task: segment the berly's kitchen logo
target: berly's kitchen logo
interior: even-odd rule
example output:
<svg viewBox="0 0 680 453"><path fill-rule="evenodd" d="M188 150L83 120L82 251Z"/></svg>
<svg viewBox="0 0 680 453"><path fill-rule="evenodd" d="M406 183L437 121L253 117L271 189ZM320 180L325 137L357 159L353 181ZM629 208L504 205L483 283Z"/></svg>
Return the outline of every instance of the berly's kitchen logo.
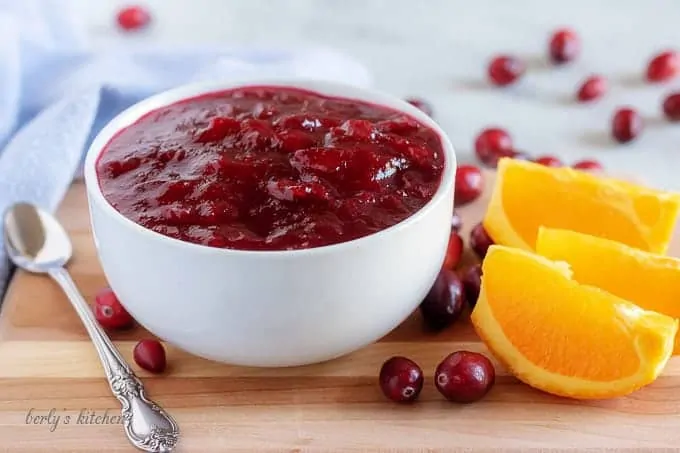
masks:
<svg viewBox="0 0 680 453"><path fill-rule="evenodd" d="M58 410L54 407L48 411L41 411L31 407L26 414L25 419L25 424L30 425L42 425L48 427L49 431L54 432L60 425L94 425L117 424L122 424L123 420L119 410L116 412L108 409L104 410L82 409L78 411Z"/></svg>

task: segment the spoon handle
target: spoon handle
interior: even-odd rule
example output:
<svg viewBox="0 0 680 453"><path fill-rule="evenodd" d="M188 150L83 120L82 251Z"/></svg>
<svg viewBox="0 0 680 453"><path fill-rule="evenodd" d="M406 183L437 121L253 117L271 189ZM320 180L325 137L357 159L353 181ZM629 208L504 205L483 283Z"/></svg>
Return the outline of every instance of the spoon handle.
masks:
<svg viewBox="0 0 680 453"><path fill-rule="evenodd" d="M161 408L147 397L142 383L130 368L109 338L99 325L66 269L61 267L49 270L49 274L61 287L68 297L84 325L99 355L112 391L122 406L122 415L125 431L132 444L141 450L149 452L171 452L178 441L179 429L175 421Z"/></svg>

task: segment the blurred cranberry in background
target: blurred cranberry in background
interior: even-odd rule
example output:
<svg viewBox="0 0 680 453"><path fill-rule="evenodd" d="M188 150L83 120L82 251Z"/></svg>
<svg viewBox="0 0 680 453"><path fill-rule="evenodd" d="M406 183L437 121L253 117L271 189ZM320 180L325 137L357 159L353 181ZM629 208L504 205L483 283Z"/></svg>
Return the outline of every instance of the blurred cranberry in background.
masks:
<svg viewBox="0 0 680 453"><path fill-rule="evenodd" d="M503 129L496 127L489 127L481 131L476 138L474 143L474 147L476 155L483 163L490 166L494 166L500 156L508 157L512 154L513 146L513 142L511 136Z"/></svg>
<svg viewBox="0 0 680 453"><path fill-rule="evenodd" d="M542 165L550 167L560 167L564 165L562 163L557 157L549 155L545 155L537 158L533 161L535 162Z"/></svg>
<svg viewBox="0 0 680 453"><path fill-rule="evenodd" d="M672 121L676 121L680 120L680 92L676 93L669 94L664 100L662 106L664 114L666 118Z"/></svg>
<svg viewBox="0 0 680 453"><path fill-rule="evenodd" d="M580 87L577 93L577 100L581 102L588 102L602 97L606 92L608 88L607 81L603 76L592 76L587 78Z"/></svg>
<svg viewBox="0 0 680 453"><path fill-rule="evenodd" d="M556 31L552 36L549 45L549 55L552 62L558 64L569 62L576 58L580 52L580 40L577 34L571 29L564 28Z"/></svg>
<svg viewBox="0 0 680 453"><path fill-rule="evenodd" d="M503 55L493 58L488 67L488 75L490 80L494 85L501 86L505 86L513 83L526 71L526 66L523 61L515 57Z"/></svg>
<svg viewBox="0 0 680 453"><path fill-rule="evenodd" d="M667 81L675 77L680 70L680 58L676 52L672 51L666 51L654 56L648 63L646 74L646 79L651 82L662 82Z"/></svg>
<svg viewBox="0 0 680 453"><path fill-rule="evenodd" d="M142 6L135 5L133 6L128 6L121 9L118 13L117 18L117 22L120 28L126 31L132 31L141 29L145 27L149 24L151 17L148 11Z"/></svg>
<svg viewBox="0 0 680 453"><path fill-rule="evenodd" d="M590 171L603 171L604 169L602 165L598 162L594 160L582 160L572 164L572 168L581 170Z"/></svg>
<svg viewBox="0 0 680 453"><path fill-rule="evenodd" d="M456 171L455 188L454 200L456 206L460 206L472 202L480 196L484 187L484 181L482 173L478 167L470 165L460 165Z"/></svg>
<svg viewBox="0 0 680 453"><path fill-rule="evenodd" d="M614 139L621 143L626 143L632 141L639 135L643 128L643 123L642 119L635 109L628 108L622 108L616 111L612 119L612 127L611 132Z"/></svg>

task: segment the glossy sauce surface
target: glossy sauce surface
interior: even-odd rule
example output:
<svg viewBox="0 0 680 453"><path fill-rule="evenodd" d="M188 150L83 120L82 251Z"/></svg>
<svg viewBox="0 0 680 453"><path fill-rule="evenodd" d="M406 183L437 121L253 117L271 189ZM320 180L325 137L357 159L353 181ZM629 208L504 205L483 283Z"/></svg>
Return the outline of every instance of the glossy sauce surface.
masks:
<svg viewBox="0 0 680 453"><path fill-rule="evenodd" d="M437 133L410 117L384 107L290 88L272 87L248 87L200 96L152 111L114 136L105 147L96 164L99 182L104 196L122 215L145 227L167 236L194 243L216 247L246 250L290 250L334 244L362 237L397 224L424 206L432 197L439 186L444 166L442 146Z"/></svg>

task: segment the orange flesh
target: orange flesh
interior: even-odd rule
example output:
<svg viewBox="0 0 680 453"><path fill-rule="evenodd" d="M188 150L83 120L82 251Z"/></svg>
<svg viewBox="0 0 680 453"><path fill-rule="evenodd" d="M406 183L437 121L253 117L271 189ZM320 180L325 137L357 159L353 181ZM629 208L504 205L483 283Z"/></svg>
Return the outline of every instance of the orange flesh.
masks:
<svg viewBox="0 0 680 453"><path fill-rule="evenodd" d="M526 254L512 254L499 250L484 261L484 284L488 303L495 318L502 326L505 335L518 351L531 362L552 373L582 378L594 381L610 381L633 375L639 370L640 363L629 326L622 314L622 310L630 310L630 305L598 289L579 285L568 278L565 274Z"/></svg>
<svg viewBox="0 0 680 453"><path fill-rule="evenodd" d="M595 286L638 305L642 308L659 312L680 319L680 260L639 251L615 242L573 232L561 230L543 229L537 242L537 253L550 259L568 262L573 272L573 278L580 283ZM680 352L680 335L676 340L675 353Z"/></svg>
<svg viewBox="0 0 680 453"><path fill-rule="evenodd" d="M567 168L550 168L524 162L519 163L513 162L502 174L503 181L502 206L505 216L516 233L533 249L539 226L567 229L618 241L640 249L664 253L671 235L680 204L676 196L618 181L603 178Z"/></svg>

